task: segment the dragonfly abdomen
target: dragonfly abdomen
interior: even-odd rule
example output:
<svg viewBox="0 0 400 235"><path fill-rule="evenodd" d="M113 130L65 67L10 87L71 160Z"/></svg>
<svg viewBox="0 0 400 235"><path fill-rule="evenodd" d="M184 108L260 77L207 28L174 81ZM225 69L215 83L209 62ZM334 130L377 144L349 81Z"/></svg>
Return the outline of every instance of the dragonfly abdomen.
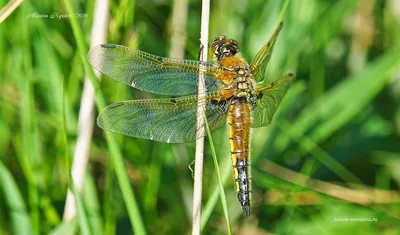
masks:
<svg viewBox="0 0 400 235"><path fill-rule="evenodd" d="M247 217L250 215L250 186L251 188L249 157L250 159L249 144L250 136L251 114L250 107L245 98L238 98L233 100L229 108L228 115L230 145L230 149L232 161L235 184L235 188L240 203L243 209L244 216Z"/></svg>

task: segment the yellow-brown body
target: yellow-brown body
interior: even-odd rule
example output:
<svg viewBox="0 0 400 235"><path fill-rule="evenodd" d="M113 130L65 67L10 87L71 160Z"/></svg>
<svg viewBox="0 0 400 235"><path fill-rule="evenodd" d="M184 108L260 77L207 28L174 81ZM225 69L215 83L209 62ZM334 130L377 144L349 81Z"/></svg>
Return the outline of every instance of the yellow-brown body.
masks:
<svg viewBox="0 0 400 235"><path fill-rule="evenodd" d="M249 66L245 60L239 55L234 55L236 56L227 57L220 61L220 64L225 67L234 70L228 76L225 73L222 80L224 98L229 99L230 101L227 117L229 135L230 151L232 160L233 172L235 183L235 190L244 212L244 216L247 217L250 215L250 190L251 186L250 173L250 166L249 162L250 158L249 145L250 139L251 117L251 106L249 100L255 93L255 81L249 70Z"/></svg>
<svg viewBox="0 0 400 235"><path fill-rule="evenodd" d="M250 163L249 165L250 157L249 146L250 136L251 114L249 105L246 100L247 99L239 98L233 100L229 108L228 115L228 125L230 147L235 185L235 190L244 212L244 216L247 217L250 215L250 189L251 185L250 176Z"/></svg>

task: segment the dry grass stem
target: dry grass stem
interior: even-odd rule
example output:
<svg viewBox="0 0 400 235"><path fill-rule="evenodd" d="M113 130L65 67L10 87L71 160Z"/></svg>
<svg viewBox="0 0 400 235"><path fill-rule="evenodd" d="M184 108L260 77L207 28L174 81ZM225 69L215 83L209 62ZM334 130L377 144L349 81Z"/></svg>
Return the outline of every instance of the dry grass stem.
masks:
<svg viewBox="0 0 400 235"><path fill-rule="evenodd" d="M193 201L193 212L192 235L200 235L201 212L202 190L203 157L204 149L204 137L202 137L197 139L196 143L195 164L194 182ZM202 3L201 30L201 36L200 41L201 45L200 50L200 61L207 61L208 41L209 13L210 14L210 0L203 0ZM197 136L205 132L204 123L204 119L203 114L204 106L199 103L197 113ZM200 65L198 96L200 101L200 98L205 96L205 87L204 68Z"/></svg>
<svg viewBox="0 0 400 235"><path fill-rule="evenodd" d="M73 159L71 173L78 192L81 192L84 182L84 178L89 158L89 152L91 143L94 124L94 112L95 106L94 90L92 84L86 76L80 105L78 125L78 136ZM93 25L91 35L91 47L96 45L105 43L106 41L109 15L108 10L108 0L98 0L95 4ZM65 208L63 218L64 221L70 221L76 214L76 208L72 192L68 190ZM100 78L100 72L95 71L97 77Z"/></svg>

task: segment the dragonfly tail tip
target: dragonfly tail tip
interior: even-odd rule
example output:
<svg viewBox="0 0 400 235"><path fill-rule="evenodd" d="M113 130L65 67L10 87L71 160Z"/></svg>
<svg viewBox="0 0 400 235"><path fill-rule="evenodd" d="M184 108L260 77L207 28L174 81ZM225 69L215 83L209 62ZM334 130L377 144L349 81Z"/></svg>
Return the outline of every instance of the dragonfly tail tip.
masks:
<svg viewBox="0 0 400 235"><path fill-rule="evenodd" d="M243 213L245 218L248 218L250 215L250 206L244 206L242 207L243 209Z"/></svg>

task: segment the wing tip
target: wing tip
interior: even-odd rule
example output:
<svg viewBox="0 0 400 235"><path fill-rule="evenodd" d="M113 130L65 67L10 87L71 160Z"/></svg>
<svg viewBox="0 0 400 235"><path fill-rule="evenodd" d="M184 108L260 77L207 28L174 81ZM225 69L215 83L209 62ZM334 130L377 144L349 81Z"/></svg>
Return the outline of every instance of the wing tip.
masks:
<svg viewBox="0 0 400 235"><path fill-rule="evenodd" d="M109 105L101 111L96 120L97 125L101 128L107 130L109 130L109 128L107 128L105 124L105 120L104 116L108 110L112 109L125 105L125 102L118 102Z"/></svg>
<svg viewBox="0 0 400 235"><path fill-rule="evenodd" d="M103 120L101 119L101 115L98 115L97 120L96 118L96 122L97 126L103 129L105 129L103 124Z"/></svg>
<svg viewBox="0 0 400 235"><path fill-rule="evenodd" d="M118 45L114 44L101 44L97 45L91 48L90 49L87 55L87 58L90 64L92 64L91 61L92 63L91 57L92 59L93 55L95 55L98 50L102 48L110 49L114 49L118 47Z"/></svg>

